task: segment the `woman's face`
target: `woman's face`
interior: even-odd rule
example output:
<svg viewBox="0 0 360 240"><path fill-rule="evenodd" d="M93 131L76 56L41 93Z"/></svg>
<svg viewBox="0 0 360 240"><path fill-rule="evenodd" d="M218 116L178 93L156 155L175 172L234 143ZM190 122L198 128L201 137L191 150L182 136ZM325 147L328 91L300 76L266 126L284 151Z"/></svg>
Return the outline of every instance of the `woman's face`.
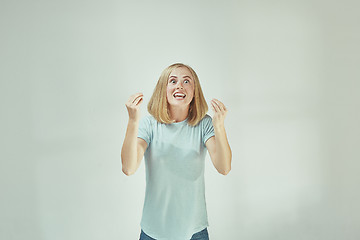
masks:
<svg viewBox="0 0 360 240"><path fill-rule="evenodd" d="M193 98L194 94L194 81L190 71L185 67L179 67L175 69L174 69L169 76L167 84L167 100L170 105L175 106L186 106L190 104Z"/></svg>

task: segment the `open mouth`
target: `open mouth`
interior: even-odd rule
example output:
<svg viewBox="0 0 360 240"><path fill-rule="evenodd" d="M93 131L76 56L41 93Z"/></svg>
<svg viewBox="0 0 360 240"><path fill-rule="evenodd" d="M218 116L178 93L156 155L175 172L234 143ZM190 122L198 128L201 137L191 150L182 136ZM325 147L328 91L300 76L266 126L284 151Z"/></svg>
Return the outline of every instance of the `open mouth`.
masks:
<svg viewBox="0 0 360 240"><path fill-rule="evenodd" d="M180 93L177 93L173 94L174 98L179 99L184 99L186 96L186 94Z"/></svg>

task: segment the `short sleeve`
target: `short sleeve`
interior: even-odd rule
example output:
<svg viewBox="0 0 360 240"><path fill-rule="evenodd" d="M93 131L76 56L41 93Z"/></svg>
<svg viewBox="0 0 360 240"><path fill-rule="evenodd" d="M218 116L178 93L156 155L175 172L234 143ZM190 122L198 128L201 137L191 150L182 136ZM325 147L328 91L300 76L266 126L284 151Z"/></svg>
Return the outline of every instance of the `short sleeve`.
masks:
<svg viewBox="0 0 360 240"><path fill-rule="evenodd" d="M205 115L205 116L202 121L202 137L204 145L205 145L206 141L211 137L215 135L213 126L212 122L212 118L208 115Z"/></svg>
<svg viewBox="0 0 360 240"><path fill-rule="evenodd" d="M151 122L150 116L145 116L147 117L142 118L139 123L138 136L140 138L144 139L147 143L149 145L151 141L152 137L152 133Z"/></svg>

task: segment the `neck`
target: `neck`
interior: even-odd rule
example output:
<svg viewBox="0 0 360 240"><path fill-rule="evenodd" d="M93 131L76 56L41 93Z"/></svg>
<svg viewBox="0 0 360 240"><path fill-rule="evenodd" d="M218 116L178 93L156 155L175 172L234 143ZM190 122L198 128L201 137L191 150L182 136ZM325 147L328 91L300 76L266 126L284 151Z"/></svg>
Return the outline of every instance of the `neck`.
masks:
<svg viewBox="0 0 360 240"><path fill-rule="evenodd" d="M188 116L189 108L189 106L184 107L180 107L168 106L170 115L170 118L176 122L180 122L185 120Z"/></svg>

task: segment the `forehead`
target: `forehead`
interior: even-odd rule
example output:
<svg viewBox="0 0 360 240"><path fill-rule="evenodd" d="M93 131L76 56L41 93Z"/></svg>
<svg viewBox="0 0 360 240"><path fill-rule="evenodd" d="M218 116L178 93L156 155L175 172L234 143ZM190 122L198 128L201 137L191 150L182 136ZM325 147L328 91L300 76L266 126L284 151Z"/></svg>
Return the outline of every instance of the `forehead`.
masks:
<svg viewBox="0 0 360 240"><path fill-rule="evenodd" d="M178 78L188 76L191 78L192 78L192 74L191 73L187 67L179 67L175 69L170 73L169 78L172 77L176 77Z"/></svg>

